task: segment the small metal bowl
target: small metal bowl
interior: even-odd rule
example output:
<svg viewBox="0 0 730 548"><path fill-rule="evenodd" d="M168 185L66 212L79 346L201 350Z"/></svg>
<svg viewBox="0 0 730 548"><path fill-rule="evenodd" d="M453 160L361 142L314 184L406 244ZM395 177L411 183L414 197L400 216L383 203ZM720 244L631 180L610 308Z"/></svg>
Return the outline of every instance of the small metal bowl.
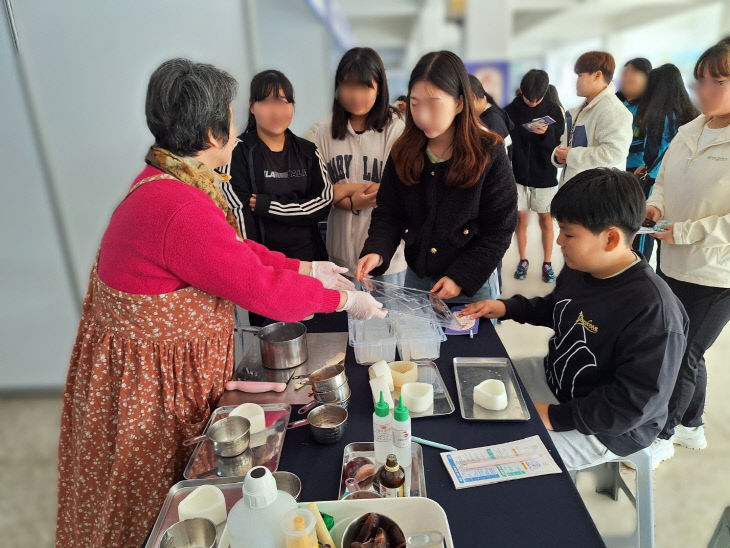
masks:
<svg viewBox="0 0 730 548"><path fill-rule="evenodd" d="M194 518L181 521L174 524L167 529L163 535L159 544L160 548L214 548L216 543L216 528L212 521L202 518Z"/></svg>
<svg viewBox="0 0 730 548"><path fill-rule="evenodd" d="M346 408L335 405L329 404L325 404L317 407L308 413L309 426L313 437L318 443L327 444L333 444L340 440L344 434L348 418L348 413Z"/></svg>
<svg viewBox="0 0 730 548"><path fill-rule="evenodd" d="M302 484L300 479L296 474L285 471L277 471L272 474L276 482L277 489L289 493L297 502L301 492Z"/></svg>
<svg viewBox="0 0 730 548"><path fill-rule="evenodd" d="M225 457L232 457L241 454L249 448L250 438L250 422L246 418L238 416L228 416L212 424L206 433L213 445L214 451L218 456Z"/></svg>
<svg viewBox="0 0 730 548"><path fill-rule="evenodd" d="M346 380L343 385L327 392L320 392L314 391L313 394L314 399L321 403L337 403L343 401L349 400L351 393L349 385Z"/></svg>

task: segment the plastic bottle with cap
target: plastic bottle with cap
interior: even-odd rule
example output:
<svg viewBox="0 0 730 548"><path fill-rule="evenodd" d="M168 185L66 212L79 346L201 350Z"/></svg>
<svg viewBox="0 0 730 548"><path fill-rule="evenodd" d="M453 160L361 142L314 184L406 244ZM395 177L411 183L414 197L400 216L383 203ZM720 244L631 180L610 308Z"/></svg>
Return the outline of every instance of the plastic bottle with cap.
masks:
<svg viewBox="0 0 730 548"><path fill-rule="evenodd" d="M396 456L397 460L403 468L407 468L411 466L412 459L411 454L411 421L408 409L403 403L401 395L398 403L394 408L392 428L393 452Z"/></svg>
<svg viewBox="0 0 730 548"><path fill-rule="evenodd" d="M261 465L251 469L247 474L243 483L243 498L237 502L229 512L226 528L228 532L231 548L281 548L287 542L282 528L282 521L287 512L297 508L297 504L292 496L285 492L277 489L275 479L269 470Z"/></svg>
<svg viewBox="0 0 730 548"><path fill-rule="evenodd" d="M385 400L383 391L380 391L380 399L375 405L375 410L373 416L373 428L375 461L381 464L386 462L387 456L393 452L393 435L391 429L393 420L390 411L390 407Z"/></svg>

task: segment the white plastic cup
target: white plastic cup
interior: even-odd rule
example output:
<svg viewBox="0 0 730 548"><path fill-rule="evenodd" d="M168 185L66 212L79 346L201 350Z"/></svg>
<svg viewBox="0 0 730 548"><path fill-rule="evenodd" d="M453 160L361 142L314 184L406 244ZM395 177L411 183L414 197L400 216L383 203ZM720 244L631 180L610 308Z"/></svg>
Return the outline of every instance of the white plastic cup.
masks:
<svg viewBox="0 0 730 548"><path fill-rule="evenodd" d="M249 420L250 426L250 433L252 434L260 432L266 429L265 414L264 410L260 405L253 403L245 403L236 407L230 414L230 416L240 416Z"/></svg>
<svg viewBox="0 0 730 548"><path fill-rule="evenodd" d="M218 525L226 520L227 516L226 504L224 494L217 486L205 484L196 488L181 501L178 506L178 515L180 520L199 518L205 518Z"/></svg>
<svg viewBox="0 0 730 548"><path fill-rule="evenodd" d="M404 405L413 413L422 413L433 407L434 398L433 387L430 383L418 382L409 382L401 385L401 394Z"/></svg>

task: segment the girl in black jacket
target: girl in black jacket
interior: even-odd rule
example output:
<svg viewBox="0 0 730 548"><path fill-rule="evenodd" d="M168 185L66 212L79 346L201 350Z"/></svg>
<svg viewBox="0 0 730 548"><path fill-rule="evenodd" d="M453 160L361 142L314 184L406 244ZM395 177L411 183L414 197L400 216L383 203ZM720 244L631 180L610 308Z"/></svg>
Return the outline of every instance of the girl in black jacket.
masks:
<svg viewBox="0 0 730 548"><path fill-rule="evenodd" d="M239 136L239 141L234 150L230 167L231 183L235 196L228 195L245 237L250 238L290 257L306 261L327 260L327 252L317 224L327 218L332 200L332 186L326 173L326 169L316 146L311 142L296 136L288 129L294 113L294 96L291 82L280 71L268 70L255 75L251 82L249 119L246 132Z"/></svg>
<svg viewBox="0 0 730 548"><path fill-rule="evenodd" d="M386 269L401 238L405 241L405 254L408 265L405 286L433 291L441 298L470 302L494 293L487 282L509 245L516 222L516 198L515 183L502 140L498 135L483 128L473 107L472 94L466 70L461 59L452 52L441 51L427 54L418 62L410 77L405 131L394 145L384 170L367 240L362 251L356 274L358 281L370 273L377 275Z"/></svg>

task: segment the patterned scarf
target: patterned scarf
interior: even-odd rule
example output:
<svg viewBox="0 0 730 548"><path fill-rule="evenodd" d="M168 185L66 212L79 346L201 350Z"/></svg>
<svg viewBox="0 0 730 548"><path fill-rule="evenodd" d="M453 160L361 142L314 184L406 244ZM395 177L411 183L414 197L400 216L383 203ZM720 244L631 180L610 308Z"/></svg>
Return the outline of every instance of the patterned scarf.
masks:
<svg viewBox="0 0 730 548"><path fill-rule="evenodd" d="M221 188L221 183L229 180L231 176L216 172L194 158L179 157L167 150L157 146L152 146L145 159L148 164L174 177L182 182L202 191L211 198L214 202L225 214L227 223L235 229L238 239L243 240L239 226L230 208Z"/></svg>

